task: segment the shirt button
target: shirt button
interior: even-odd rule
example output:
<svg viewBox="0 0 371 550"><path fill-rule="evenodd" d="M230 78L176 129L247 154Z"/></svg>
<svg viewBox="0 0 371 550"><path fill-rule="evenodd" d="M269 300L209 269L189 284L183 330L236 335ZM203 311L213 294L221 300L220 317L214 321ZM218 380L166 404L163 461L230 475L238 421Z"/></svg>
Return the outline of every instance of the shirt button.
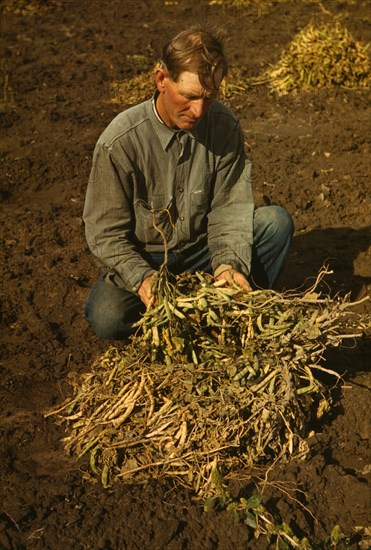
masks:
<svg viewBox="0 0 371 550"><path fill-rule="evenodd" d="M179 187L179 192L181 192L181 194L184 190L184 188L183 187Z"/></svg>
<svg viewBox="0 0 371 550"><path fill-rule="evenodd" d="M180 216L179 219L182 221L184 221L184 216Z"/></svg>

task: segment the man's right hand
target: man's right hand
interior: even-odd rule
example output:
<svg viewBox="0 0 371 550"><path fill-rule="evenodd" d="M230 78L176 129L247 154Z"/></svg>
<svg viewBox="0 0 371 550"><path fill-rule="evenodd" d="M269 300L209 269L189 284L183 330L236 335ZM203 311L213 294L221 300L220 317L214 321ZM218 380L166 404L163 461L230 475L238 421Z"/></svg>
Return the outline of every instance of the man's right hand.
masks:
<svg viewBox="0 0 371 550"><path fill-rule="evenodd" d="M157 273L155 273L148 277L143 280L141 285L138 290L138 294L140 298L145 305L147 309L153 302L153 298L152 288L154 280L157 276Z"/></svg>

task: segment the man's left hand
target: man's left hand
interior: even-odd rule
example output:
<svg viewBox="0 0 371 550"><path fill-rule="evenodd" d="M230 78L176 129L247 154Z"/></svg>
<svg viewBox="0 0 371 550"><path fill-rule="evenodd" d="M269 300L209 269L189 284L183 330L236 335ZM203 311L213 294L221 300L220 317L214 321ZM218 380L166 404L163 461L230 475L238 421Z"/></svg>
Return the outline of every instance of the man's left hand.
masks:
<svg viewBox="0 0 371 550"><path fill-rule="evenodd" d="M216 280L225 280L228 285L232 286L236 285L246 292L250 292L253 290L250 285L245 276L236 270L231 268L223 272L216 277Z"/></svg>

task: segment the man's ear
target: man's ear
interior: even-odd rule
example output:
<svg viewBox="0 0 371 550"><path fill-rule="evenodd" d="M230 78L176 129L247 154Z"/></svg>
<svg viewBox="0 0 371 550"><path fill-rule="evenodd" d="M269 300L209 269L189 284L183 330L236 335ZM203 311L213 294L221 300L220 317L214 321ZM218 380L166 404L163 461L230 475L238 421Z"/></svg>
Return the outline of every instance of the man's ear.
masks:
<svg viewBox="0 0 371 550"><path fill-rule="evenodd" d="M156 86L158 90L160 93L164 91L165 87L165 81L168 77L167 70L161 67L157 67L155 71L155 80Z"/></svg>

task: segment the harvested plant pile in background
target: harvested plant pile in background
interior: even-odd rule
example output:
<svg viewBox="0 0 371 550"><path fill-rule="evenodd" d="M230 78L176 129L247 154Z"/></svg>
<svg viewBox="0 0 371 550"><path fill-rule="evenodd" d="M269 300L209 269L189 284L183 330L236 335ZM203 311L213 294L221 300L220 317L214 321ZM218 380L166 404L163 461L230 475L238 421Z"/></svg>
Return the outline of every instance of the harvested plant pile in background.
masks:
<svg viewBox="0 0 371 550"><path fill-rule="evenodd" d="M211 277L200 274L179 276L171 283L166 271L162 270L156 289L157 302L140 320L137 333L124 348L112 347L92 365L91 370L73 382L74 395L46 415L58 415L59 421L67 424L69 434L64 440L66 449L78 458L89 455L91 472L101 477L104 487L116 480L143 482L163 476L174 478L201 497L209 497L215 489L215 465L227 479L239 467L271 463L276 460L305 454L307 429L311 411L320 416L328 405L327 392L315 376L322 370L338 376L321 365L324 351L330 346L338 346L345 337L360 336L362 323L349 312L352 305L344 298L332 299L319 295L315 286L306 293L277 293L271 290L259 290L247 293L215 283Z"/></svg>
<svg viewBox="0 0 371 550"><path fill-rule="evenodd" d="M209 5L220 5L227 8L230 7L242 9L252 9L256 10L257 15L260 16L265 13L269 12L269 10L273 5L278 4L283 4L289 2L293 0L209 0ZM337 0L337 4L341 5L354 4L356 0ZM320 0L304 0L309 4L319 4L322 8Z"/></svg>
<svg viewBox="0 0 371 550"><path fill-rule="evenodd" d="M338 22L322 23L317 27L311 24L306 27L294 38L289 47L275 66L262 75L262 77L255 80L255 84L268 83L270 90L281 95L319 88L342 87L348 89L370 87L370 61L365 47L355 41L349 31L341 26Z"/></svg>
<svg viewBox="0 0 371 550"><path fill-rule="evenodd" d="M147 72L140 73L130 78L128 78L122 81L118 81L114 83L113 88L114 96L112 100L113 103L117 103L129 106L137 104L149 99L150 99L155 90L154 77L154 71L145 71Z"/></svg>
<svg viewBox="0 0 371 550"><path fill-rule="evenodd" d="M247 94L248 90L251 89L247 78L243 76L244 71L244 67L230 67L228 73L225 78L222 82L220 88L220 100L227 105L229 105L231 100L232 100L239 96L243 96Z"/></svg>
<svg viewBox="0 0 371 550"><path fill-rule="evenodd" d="M290 0L209 0L209 5L219 5L227 7L242 8L251 8L256 10L257 15L261 15L267 12L271 8L273 4L278 3L284 3ZM314 2L318 2L318 0L307 0Z"/></svg>
<svg viewBox="0 0 371 550"><path fill-rule="evenodd" d="M112 86L113 96L111 102L127 106L134 105L151 98L154 92L155 86L154 76L156 64L147 56L139 54L126 55L127 66L136 74L123 80L115 81Z"/></svg>
<svg viewBox="0 0 371 550"><path fill-rule="evenodd" d="M6 14L11 13L16 15L27 16L32 16L39 15L44 13L50 9L55 9L61 6L59 0L50 0L46 3L45 0L3 0L0 6L0 10Z"/></svg>

